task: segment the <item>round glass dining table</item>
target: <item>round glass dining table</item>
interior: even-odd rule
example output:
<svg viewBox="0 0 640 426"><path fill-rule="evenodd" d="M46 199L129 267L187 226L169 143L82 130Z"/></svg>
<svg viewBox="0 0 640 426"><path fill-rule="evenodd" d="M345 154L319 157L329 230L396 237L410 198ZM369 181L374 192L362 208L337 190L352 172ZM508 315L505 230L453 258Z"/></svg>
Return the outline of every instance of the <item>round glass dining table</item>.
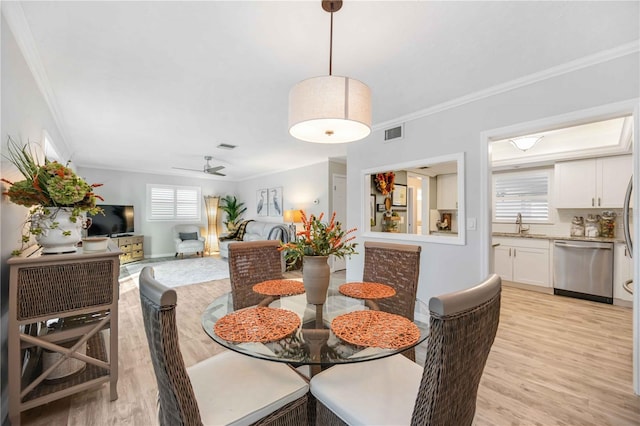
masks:
<svg viewBox="0 0 640 426"><path fill-rule="evenodd" d="M216 323L226 316L234 313L232 293L228 293L214 300L205 310L202 315L202 325L204 330L214 341L227 348L252 357L298 365L324 366L372 360L400 353L423 342L429 335L429 313L428 306L417 298L415 302L415 311L413 320L404 320L412 329L414 333L412 340L408 344L401 347L379 347L376 343L354 344L337 336L332 329L331 324L336 317L343 317L347 314L360 311L375 311L379 309L374 301L354 298L340 294L337 289L330 287L326 301L323 305L313 305L307 303L305 294L275 298L267 296L261 306L276 308L294 312L300 319L299 325L285 337L266 342L246 341L241 342L226 340L215 332ZM386 327L382 324L384 334L391 334L391 338L402 337L403 331L397 327ZM363 334L367 332L364 325Z"/></svg>

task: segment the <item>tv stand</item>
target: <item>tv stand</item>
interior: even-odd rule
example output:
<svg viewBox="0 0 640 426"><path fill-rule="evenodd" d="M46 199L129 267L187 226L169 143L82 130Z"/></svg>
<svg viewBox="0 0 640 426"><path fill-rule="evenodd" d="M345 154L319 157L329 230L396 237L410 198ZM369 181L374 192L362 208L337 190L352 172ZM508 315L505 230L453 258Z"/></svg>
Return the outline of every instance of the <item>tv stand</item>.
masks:
<svg viewBox="0 0 640 426"><path fill-rule="evenodd" d="M111 237L111 240L119 247L122 252L120 256L120 263L124 264L145 259L144 258L144 252L143 248L144 240L144 235L121 234L120 235Z"/></svg>

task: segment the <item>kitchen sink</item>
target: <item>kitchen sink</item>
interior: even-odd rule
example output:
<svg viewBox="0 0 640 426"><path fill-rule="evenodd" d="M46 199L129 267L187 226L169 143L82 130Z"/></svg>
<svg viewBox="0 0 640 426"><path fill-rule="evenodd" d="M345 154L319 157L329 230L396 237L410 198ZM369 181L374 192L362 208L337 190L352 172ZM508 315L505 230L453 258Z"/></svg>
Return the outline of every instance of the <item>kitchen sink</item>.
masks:
<svg viewBox="0 0 640 426"><path fill-rule="evenodd" d="M493 232L493 236L501 237L500 236L507 237L511 237L532 238L545 238L548 236L545 234L526 233L508 232Z"/></svg>

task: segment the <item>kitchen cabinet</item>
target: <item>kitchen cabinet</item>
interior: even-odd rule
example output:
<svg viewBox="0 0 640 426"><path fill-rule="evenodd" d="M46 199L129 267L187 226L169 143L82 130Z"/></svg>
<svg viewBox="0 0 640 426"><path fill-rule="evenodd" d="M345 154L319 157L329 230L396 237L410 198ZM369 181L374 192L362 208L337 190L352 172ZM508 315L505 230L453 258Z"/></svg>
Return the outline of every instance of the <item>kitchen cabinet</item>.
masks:
<svg viewBox="0 0 640 426"><path fill-rule="evenodd" d="M451 174L442 174L437 176L436 181L436 204L438 210L456 210L458 206L457 176L456 172Z"/></svg>
<svg viewBox="0 0 640 426"><path fill-rule="evenodd" d="M549 240L518 238L493 238L493 244L500 244L494 247L494 272L498 274L503 280L532 285L547 287L551 287L550 270L550 259Z"/></svg>
<svg viewBox="0 0 640 426"><path fill-rule="evenodd" d="M622 286L626 281L633 278L633 263L631 258L624 243L616 243L614 247L614 280L613 284L614 288L613 290L614 304L616 299L632 302L633 298L633 295L624 290Z"/></svg>
<svg viewBox="0 0 640 426"><path fill-rule="evenodd" d="M556 163L554 168L555 208L622 208L628 183L632 173L632 155L619 156L560 162Z"/></svg>

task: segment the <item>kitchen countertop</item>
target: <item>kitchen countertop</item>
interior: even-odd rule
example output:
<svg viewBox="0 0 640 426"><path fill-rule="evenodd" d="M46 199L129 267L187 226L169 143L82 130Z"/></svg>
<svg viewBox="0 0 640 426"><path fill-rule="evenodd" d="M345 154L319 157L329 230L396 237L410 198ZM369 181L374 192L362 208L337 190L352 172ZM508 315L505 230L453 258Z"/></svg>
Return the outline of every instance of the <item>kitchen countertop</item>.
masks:
<svg viewBox="0 0 640 426"><path fill-rule="evenodd" d="M622 239L599 237L585 237L563 236L529 233L517 234L519 233L499 232L493 232L491 236L496 237L524 238L535 239L560 240L586 241L599 242L624 243L624 240Z"/></svg>

